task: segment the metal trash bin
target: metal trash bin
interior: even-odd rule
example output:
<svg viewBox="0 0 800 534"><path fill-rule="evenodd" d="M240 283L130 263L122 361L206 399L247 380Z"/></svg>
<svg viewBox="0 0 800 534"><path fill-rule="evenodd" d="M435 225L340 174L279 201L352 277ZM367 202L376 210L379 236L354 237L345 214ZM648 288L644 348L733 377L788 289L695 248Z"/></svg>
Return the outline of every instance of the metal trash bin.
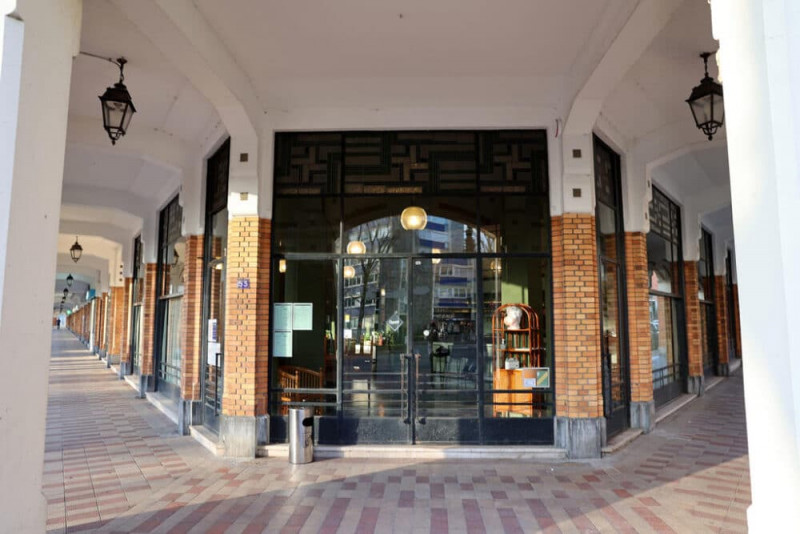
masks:
<svg viewBox="0 0 800 534"><path fill-rule="evenodd" d="M313 462L313 440L312 436L313 424L313 410L310 408L289 408L289 462L293 464L303 464Z"/></svg>

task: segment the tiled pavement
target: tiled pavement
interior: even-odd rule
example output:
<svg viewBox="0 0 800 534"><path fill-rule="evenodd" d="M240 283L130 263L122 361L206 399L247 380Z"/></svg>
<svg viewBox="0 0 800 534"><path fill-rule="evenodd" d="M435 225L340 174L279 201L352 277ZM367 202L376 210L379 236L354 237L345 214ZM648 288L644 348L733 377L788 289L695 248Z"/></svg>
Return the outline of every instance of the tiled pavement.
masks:
<svg viewBox="0 0 800 534"><path fill-rule="evenodd" d="M337 459L290 467L285 459L274 458L235 462L214 457L191 438L176 435L175 425L110 372L66 331L54 332L43 490L48 500L48 532L216 532L236 533L279 532L614 532L745 532L745 511L750 501L750 491L741 376L733 376L617 454L593 462L534 463L527 461L446 460L442 461Z"/></svg>

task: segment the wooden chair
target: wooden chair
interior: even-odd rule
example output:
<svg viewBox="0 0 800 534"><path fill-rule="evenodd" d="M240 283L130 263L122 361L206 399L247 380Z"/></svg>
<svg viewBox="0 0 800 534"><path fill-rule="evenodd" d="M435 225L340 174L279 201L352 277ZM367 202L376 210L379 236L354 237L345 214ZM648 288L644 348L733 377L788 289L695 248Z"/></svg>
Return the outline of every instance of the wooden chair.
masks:
<svg viewBox="0 0 800 534"><path fill-rule="evenodd" d="M279 385L282 390L281 399L282 404L281 413L285 415L288 414L288 403L295 402L313 402L322 400L320 395L304 393L296 393L288 390L300 388L312 389L322 388L324 384L324 377L323 370L316 371L301 367L289 365L279 366L277 371Z"/></svg>

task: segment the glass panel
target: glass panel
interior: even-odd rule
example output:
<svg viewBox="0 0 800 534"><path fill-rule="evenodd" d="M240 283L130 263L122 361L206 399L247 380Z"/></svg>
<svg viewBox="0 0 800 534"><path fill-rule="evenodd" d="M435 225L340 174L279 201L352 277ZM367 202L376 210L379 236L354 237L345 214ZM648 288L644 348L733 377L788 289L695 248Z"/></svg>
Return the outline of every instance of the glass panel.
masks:
<svg viewBox="0 0 800 534"><path fill-rule="evenodd" d="M481 236L480 243L481 251L485 253L512 253L549 252L550 247L549 208L549 201L547 197L489 195L481 198L480 207Z"/></svg>
<svg viewBox="0 0 800 534"><path fill-rule="evenodd" d="M552 370L552 358L548 352L549 330L549 319L546 311L549 307L551 286L549 260L545 259L499 258L484 258L482 267L483 287L483 304L482 349L485 358L484 373L485 388L489 391L486 401L485 417L552 417L552 390L534 390L524 387L522 367L548 367ZM500 390L497 394L491 390ZM516 390L511 392L501 390Z"/></svg>
<svg viewBox="0 0 800 534"><path fill-rule="evenodd" d="M625 386L625 363L621 358L619 322L620 313L619 304L619 270L618 266L603 261L600 266L601 274L600 282L601 286L601 320L602 332L603 364L608 375L611 398L611 407L612 411L626 401Z"/></svg>
<svg viewBox="0 0 800 534"><path fill-rule="evenodd" d="M163 341L162 350L159 368L159 379L180 387L181 359L180 334L180 321L182 302L182 298L174 298L169 300L165 301L166 308L163 321Z"/></svg>
<svg viewBox="0 0 800 534"><path fill-rule="evenodd" d="M225 276L225 267L224 260L227 243L228 214L226 210L222 210L214 215L211 219L211 233L206 249L207 259L205 277L207 299L206 336L204 375L204 403L210 414L215 416L219 414L221 409L223 386L224 346Z"/></svg>
<svg viewBox="0 0 800 534"><path fill-rule="evenodd" d="M275 196L288 195L313 195L338 194L340 189L342 134L322 132L318 133L287 133L275 134Z"/></svg>
<svg viewBox="0 0 800 534"><path fill-rule="evenodd" d="M517 131L487 131L478 133L480 149L479 156L479 171L480 193L505 193L546 195L548 190L548 176L546 132L542 130L521 130Z"/></svg>
<svg viewBox="0 0 800 534"><path fill-rule="evenodd" d="M348 243L355 240L362 241L366 246L366 254L407 253L475 253L477 249L478 233L476 225L476 202L474 197L431 197L423 199L417 199L410 197L382 197L345 198L345 236L347 241L344 245L345 250ZM422 231L410 231L403 229L400 218L402 211L412 205L420 206L427 212L427 225Z"/></svg>
<svg viewBox="0 0 800 534"><path fill-rule="evenodd" d="M314 261L286 260L283 273L279 264L273 266L272 356L270 377L278 395L278 413L285 414L291 403L309 403L316 406L316 414L334 413L333 408L321 405L333 401L322 389L336 387L337 284L336 262L330 260Z"/></svg>
<svg viewBox="0 0 800 534"><path fill-rule="evenodd" d="M700 308L701 324L701 337L702 359L704 369L708 370L714 368L715 358L715 340L713 335L714 319L714 306L706 304L701 304Z"/></svg>
<svg viewBox="0 0 800 534"><path fill-rule="evenodd" d="M650 295L650 322L651 344L652 366L654 382L653 387L657 389L680 378L677 366L680 365L678 337L678 317L673 308L673 300L669 297Z"/></svg>
<svg viewBox="0 0 800 534"><path fill-rule="evenodd" d="M610 260L617 261L618 257L617 249L618 245L617 234L616 211L603 203L598 202L596 215L598 231L598 251L600 256Z"/></svg>
<svg viewBox="0 0 800 534"><path fill-rule="evenodd" d="M274 247L277 253L298 252L339 252L338 248L340 212L340 205L338 197L334 198L313 197L315 198L282 198L275 203L273 221L274 229Z"/></svg>
<svg viewBox="0 0 800 534"><path fill-rule="evenodd" d="M132 323L131 344L132 368L133 374L140 374L141 350L141 344L142 344L140 323L141 305L135 305L132 309Z"/></svg>
<svg viewBox="0 0 800 534"><path fill-rule="evenodd" d="M412 333L413 353L422 355L419 362L417 384L416 412L418 417L478 417L477 349L478 345L475 328L477 311L476 286L476 263L474 259L446 258L436 263L430 259L413 259L412 272L412 290L413 298Z"/></svg>
<svg viewBox="0 0 800 534"><path fill-rule="evenodd" d="M673 255L673 246L669 242L659 235L652 232L647 233L647 253L649 277L649 289L672 294L673 290L673 281L675 273L676 265Z"/></svg>
<svg viewBox="0 0 800 534"><path fill-rule="evenodd" d="M349 416L371 417L399 417L404 413L405 405L404 389L407 379L405 375L406 364L401 355L407 354L407 336L409 315L406 260L367 258L345 258L344 279L343 339L345 350L343 365L344 413Z"/></svg>

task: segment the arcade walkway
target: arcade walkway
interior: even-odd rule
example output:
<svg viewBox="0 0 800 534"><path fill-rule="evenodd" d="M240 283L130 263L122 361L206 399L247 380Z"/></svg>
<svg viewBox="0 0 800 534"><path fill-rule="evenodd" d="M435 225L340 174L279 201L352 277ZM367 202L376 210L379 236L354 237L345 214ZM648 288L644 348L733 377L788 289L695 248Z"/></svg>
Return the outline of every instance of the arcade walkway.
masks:
<svg viewBox="0 0 800 534"><path fill-rule="evenodd" d="M53 334L43 491L48 500L48 532L210 532L245 533L268 532L610 532L745 532L745 509L751 503L741 375L736 374L620 452L598 461L541 464L504 461L326 460L295 468L278 458L238 462L215 458L191 438L174 434L175 425L108 370L70 334L62 330Z"/></svg>

